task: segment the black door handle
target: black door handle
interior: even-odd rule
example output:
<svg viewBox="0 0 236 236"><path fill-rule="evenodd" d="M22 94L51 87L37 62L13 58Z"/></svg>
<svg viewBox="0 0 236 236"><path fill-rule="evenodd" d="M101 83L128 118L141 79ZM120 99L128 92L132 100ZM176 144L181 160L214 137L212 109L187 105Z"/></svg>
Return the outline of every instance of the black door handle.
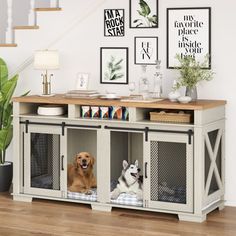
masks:
<svg viewBox="0 0 236 236"><path fill-rule="evenodd" d="M148 163L146 161L145 164L145 178L148 178L147 173L147 167Z"/></svg>
<svg viewBox="0 0 236 236"><path fill-rule="evenodd" d="M61 170L64 171L64 155L62 155L61 158Z"/></svg>

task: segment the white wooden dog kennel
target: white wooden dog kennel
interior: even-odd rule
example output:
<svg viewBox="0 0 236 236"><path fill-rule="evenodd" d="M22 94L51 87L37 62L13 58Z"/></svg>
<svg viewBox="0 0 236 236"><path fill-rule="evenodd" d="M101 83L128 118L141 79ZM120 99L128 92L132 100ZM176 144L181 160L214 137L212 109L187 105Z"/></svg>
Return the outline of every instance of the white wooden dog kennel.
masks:
<svg viewBox="0 0 236 236"><path fill-rule="evenodd" d="M61 95L50 97L30 96L14 98L14 166L13 199L20 201L30 201L34 198L38 198L90 204L94 210L110 211L114 207L178 214L180 220L201 222L205 220L208 213L217 208L222 209L224 205L224 144L225 122L225 101L213 101L201 100L187 104L173 103L167 100L154 103L126 102L112 100L108 101L96 99L86 100L66 98ZM95 173L97 180L97 188L93 195L82 197L67 191L67 163L71 162L76 152L87 151L96 157ZM133 200L126 202L115 202L110 200L111 182L118 179L121 172L123 159L130 161L138 160L144 177L143 189L143 201L132 204ZM129 120L109 120L81 118L81 105L94 106L119 106L129 108ZM170 123L149 121L149 112L158 111L162 109L168 109L175 112L186 110L191 116L191 123ZM44 104L60 104L68 111L62 116L43 116L37 115L37 107ZM166 187L172 191L165 191Z"/></svg>

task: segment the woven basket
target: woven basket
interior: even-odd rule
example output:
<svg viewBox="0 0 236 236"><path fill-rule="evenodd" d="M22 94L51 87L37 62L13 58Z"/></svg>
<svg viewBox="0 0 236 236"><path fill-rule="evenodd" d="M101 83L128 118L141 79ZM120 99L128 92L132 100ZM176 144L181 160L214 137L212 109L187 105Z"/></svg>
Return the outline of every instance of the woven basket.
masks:
<svg viewBox="0 0 236 236"><path fill-rule="evenodd" d="M164 113L154 112L150 112L150 120L152 121L159 122L176 123L190 123L191 121L191 114L172 113Z"/></svg>

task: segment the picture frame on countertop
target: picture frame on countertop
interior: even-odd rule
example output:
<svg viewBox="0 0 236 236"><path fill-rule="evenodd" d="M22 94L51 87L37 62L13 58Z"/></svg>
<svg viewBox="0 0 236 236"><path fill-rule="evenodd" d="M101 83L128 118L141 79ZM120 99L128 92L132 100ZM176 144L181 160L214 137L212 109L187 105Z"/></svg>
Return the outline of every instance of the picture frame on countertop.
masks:
<svg viewBox="0 0 236 236"><path fill-rule="evenodd" d="M158 60L158 37L135 37L134 40L135 41L134 44L135 44L134 49L134 54L135 61L133 62L137 65L156 65L156 61Z"/></svg>
<svg viewBox="0 0 236 236"><path fill-rule="evenodd" d="M100 83L103 84L128 84L128 74L129 76L128 69L129 60L128 53L128 48L126 47L101 47L100 50Z"/></svg>
<svg viewBox="0 0 236 236"><path fill-rule="evenodd" d="M104 36L107 37L124 37L125 35L125 10L123 9L104 9Z"/></svg>
<svg viewBox="0 0 236 236"><path fill-rule="evenodd" d="M129 22L130 28L134 28L138 29L145 28L158 28L159 26L159 1L157 0L129 0L130 17Z"/></svg>
<svg viewBox="0 0 236 236"><path fill-rule="evenodd" d="M167 69L174 69L178 67L179 63L176 57L178 53L182 58L188 56L195 58L199 63L207 62L205 69L211 69L211 7L195 7L193 8L167 8Z"/></svg>

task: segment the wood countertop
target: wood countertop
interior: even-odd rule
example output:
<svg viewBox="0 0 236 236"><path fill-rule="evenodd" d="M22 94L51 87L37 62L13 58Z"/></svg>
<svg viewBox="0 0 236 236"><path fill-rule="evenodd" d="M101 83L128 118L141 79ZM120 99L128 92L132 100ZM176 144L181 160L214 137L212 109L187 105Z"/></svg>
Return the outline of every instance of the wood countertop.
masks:
<svg viewBox="0 0 236 236"><path fill-rule="evenodd" d="M92 99L69 98L61 94L58 95L47 97L36 95L21 97L15 97L11 100L14 102L25 103L29 103L52 104L65 104L63 105L70 104L78 105L99 106L121 106L130 107L145 108L168 109L199 110L208 109L216 107L225 105L227 101L223 100L198 100L195 102L191 102L186 104L182 104L177 102L172 102L167 99L161 101L149 103L145 102L123 102L119 100L114 100Z"/></svg>

